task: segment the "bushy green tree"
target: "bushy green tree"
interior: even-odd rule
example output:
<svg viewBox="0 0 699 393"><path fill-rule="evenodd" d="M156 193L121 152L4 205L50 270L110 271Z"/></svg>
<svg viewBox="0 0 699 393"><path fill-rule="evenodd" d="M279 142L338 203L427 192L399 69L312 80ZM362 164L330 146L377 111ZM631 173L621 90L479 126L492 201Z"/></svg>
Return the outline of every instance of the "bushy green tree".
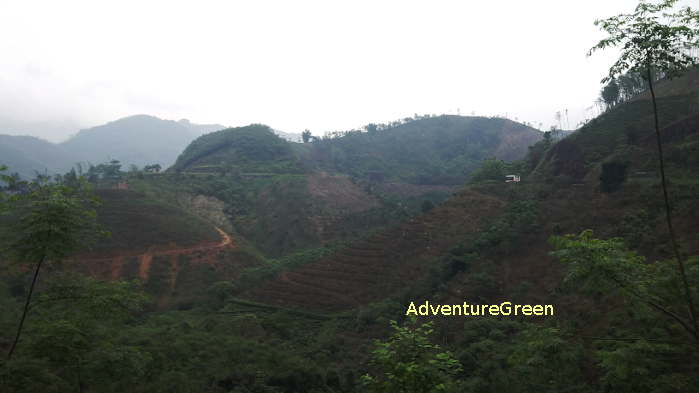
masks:
<svg viewBox="0 0 699 393"><path fill-rule="evenodd" d="M697 60L690 51L698 46L697 39L699 35L699 13L688 7L672 12L678 0L663 0L659 2L649 2L641 0L632 14L622 14L605 19L595 21L595 25L607 33L608 37L601 40L591 49L588 55L597 50L618 46L622 47L619 59L611 66L608 76L601 81L604 83L630 71L640 73L647 82L651 95L658 152L658 157L668 230L676 262L678 266L686 304L689 310L694 331L699 330L699 321L682 256L679 250L674 230L666 181L662 143L661 139L656 98L654 88L655 75L660 72L670 77L677 76L697 64Z"/></svg>
<svg viewBox="0 0 699 393"><path fill-rule="evenodd" d="M622 162L614 161L603 163L600 178L601 188L603 192L611 193L615 191L623 184L626 179L626 174L627 164Z"/></svg>
<svg viewBox="0 0 699 393"><path fill-rule="evenodd" d="M683 289L677 285L679 274L672 261L658 261L650 264L641 256L627 249L622 239L616 238L604 240L594 238L592 231L588 230L578 235L568 235L561 237L552 237L551 241L555 248L553 254L568 266L568 272L563 281L563 288L568 288L587 295L601 304L620 304L621 311L604 314L607 337L591 337L596 343L594 354L601 372L600 382L607 391L624 392L679 392L692 391L699 383L699 356L696 351L699 334L694 328L683 297ZM699 281L699 258L694 257L687 260L687 273L694 292Z"/></svg>
<svg viewBox="0 0 699 393"><path fill-rule="evenodd" d="M500 181L504 181L507 174L508 168L507 164L502 160L494 158L489 158L484 160L482 164L478 169L474 171L472 177L472 181L476 182L489 180Z"/></svg>
<svg viewBox="0 0 699 393"><path fill-rule="evenodd" d="M117 340L120 331L146 303L147 299L135 284L123 282L104 282L79 275L60 273L54 274L33 300L30 306L31 321L24 336L22 350L2 367L0 375L8 392L45 391L55 388L59 391L127 391L143 376L146 365L152 357L137 347L123 345Z"/></svg>
<svg viewBox="0 0 699 393"><path fill-rule="evenodd" d="M669 329L679 334L683 331L690 339L699 341L699 333L693 327L689 313L682 299L681 290L672 282L678 278L678 272L671 267L671 261L661 261L654 263L647 263L645 258L627 249L622 239L618 238L603 240L594 238L592 231L587 230L578 235L555 236L550 239L556 250L552 254L568 265L568 272L563 284L570 285L595 293L603 293L608 296L618 295L654 311L667 319ZM699 268L695 257L688 266L692 284L692 289L696 290L696 284L699 280Z"/></svg>
<svg viewBox="0 0 699 393"><path fill-rule="evenodd" d="M307 143L311 141L311 132L307 129L305 129L302 133L302 139L304 143Z"/></svg>
<svg viewBox="0 0 699 393"><path fill-rule="evenodd" d="M96 213L97 199L92 193L91 188L84 178L80 179L76 187L72 187L62 183L53 182L41 176L38 180L23 184L22 191L5 197L10 208L5 213L11 215L3 237L7 240L2 245L2 250L6 257L18 263L32 266L34 273L15 338L8 352L8 359L12 357L20 338L33 293L42 267L45 263L59 261L86 246L98 236L105 234L97 228Z"/></svg>
<svg viewBox="0 0 699 393"><path fill-rule="evenodd" d="M611 80L603 88L600 95L604 102L608 108L614 107L619 101L620 97L620 91L619 86L615 80Z"/></svg>
<svg viewBox="0 0 699 393"><path fill-rule="evenodd" d="M372 354L371 364L377 371L373 374L367 374L362 377L362 381L371 392L378 393L425 393L448 392L456 391L457 383L454 377L461 371L461 365L450 352L444 351L437 345L431 343L429 337L433 331L433 326L431 322L419 326L413 318L407 326L399 326L395 321L391 321L391 325L394 331L392 336L386 341L377 341L375 349Z"/></svg>

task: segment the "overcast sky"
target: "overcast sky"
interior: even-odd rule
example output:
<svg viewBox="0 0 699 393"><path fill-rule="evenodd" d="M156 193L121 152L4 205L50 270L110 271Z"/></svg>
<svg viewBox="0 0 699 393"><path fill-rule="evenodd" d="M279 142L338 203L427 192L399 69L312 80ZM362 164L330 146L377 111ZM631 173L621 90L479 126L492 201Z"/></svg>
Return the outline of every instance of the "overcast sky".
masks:
<svg viewBox="0 0 699 393"><path fill-rule="evenodd" d="M371 122L385 122L419 113L501 115L550 127L556 111L568 111L571 128L581 120L598 95L600 82L615 55L613 51L588 58L585 53L603 34L592 24L595 19L633 10L636 0L439 1L382 0L360 1L259 1L62 1L0 0L0 133L28 133L58 142L78 130L130 115L143 113L169 119L187 118L196 123L219 123L232 126L261 123L286 132L299 132L306 128L319 135L326 131L356 128ZM699 0L684 2L695 6Z"/></svg>

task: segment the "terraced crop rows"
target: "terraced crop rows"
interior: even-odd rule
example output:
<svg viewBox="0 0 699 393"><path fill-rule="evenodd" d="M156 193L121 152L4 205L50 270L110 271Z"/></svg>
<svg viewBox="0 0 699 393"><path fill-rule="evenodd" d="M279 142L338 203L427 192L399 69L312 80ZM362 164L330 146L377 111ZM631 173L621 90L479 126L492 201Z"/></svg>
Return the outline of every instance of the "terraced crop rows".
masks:
<svg viewBox="0 0 699 393"><path fill-rule="evenodd" d="M462 191L449 201L428 213L341 250L333 255L280 274L273 279L246 293L244 297L263 303L286 307L303 308L321 311L337 311L349 309L381 299L403 288L408 281L422 279L430 267L425 262L430 257L442 255L467 235L478 230L482 220L496 214L503 203L495 198L470 191Z"/></svg>

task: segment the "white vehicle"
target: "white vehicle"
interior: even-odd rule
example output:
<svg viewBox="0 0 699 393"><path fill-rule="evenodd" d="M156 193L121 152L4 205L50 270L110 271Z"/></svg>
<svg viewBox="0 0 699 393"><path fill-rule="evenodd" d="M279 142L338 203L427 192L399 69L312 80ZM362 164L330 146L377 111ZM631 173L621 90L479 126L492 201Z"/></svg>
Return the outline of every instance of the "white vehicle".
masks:
<svg viewBox="0 0 699 393"><path fill-rule="evenodd" d="M520 176L518 175L507 175L505 179L505 182L509 183L510 182L520 182Z"/></svg>

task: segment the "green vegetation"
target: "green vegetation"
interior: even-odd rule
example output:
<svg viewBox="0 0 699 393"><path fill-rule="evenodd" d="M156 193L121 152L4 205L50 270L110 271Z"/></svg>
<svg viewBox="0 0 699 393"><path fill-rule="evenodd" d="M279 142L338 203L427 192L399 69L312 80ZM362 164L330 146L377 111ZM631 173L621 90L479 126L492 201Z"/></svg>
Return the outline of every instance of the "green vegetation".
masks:
<svg viewBox="0 0 699 393"><path fill-rule="evenodd" d="M211 133L198 138L187 147L170 170L177 171L189 171L209 173L214 173L234 171L238 173L303 173L300 165L293 155L290 144L273 133L269 127L262 125L251 125L251 126L227 129Z"/></svg>
<svg viewBox="0 0 699 393"><path fill-rule="evenodd" d="M687 64L666 49L674 34L693 34L694 13L682 10L681 26L667 30L653 17L676 2L666 1L658 5L643 1L635 13L599 22L612 36L598 47L631 42L612 74L602 93L609 110L565 139L502 119L451 116L423 117L315 138L304 132L304 144L288 144L262 125L223 130L199 138L186 149L173 168L161 174L156 164L124 172L116 160L88 167L86 174L103 204L97 206L79 168L64 175L26 183L4 175L0 203L2 239L14 253L3 253L0 273L0 347L15 355L0 362L0 390L63 392L344 392L584 393L595 392L692 392L699 384L699 360L693 298L699 288L699 121L696 86L699 70L693 68L680 78L666 79ZM113 231L111 239L99 242L93 251L106 253L172 243L186 246L219 241L214 225L229 226L235 246L213 252L122 257L109 282L75 274L73 266L55 263L79 251L98 223ZM406 305L426 299L442 304L481 303L554 304L556 312L553 317L435 317L418 321L405 318ZM504 183L506 174L522 175L522 183ZM642 51L660 47L649 63ZM449 185L464 186L448 199ZM645 92L643 75L655 90ZM662 231L664 218L674 231ZM658 162L658 147L667 155Z"/></svg>
<svg viewBox="0 0 699 393"><path fill-rule="evenodd" d="M19 191L9 196L9 209L0 213L10 214L9 220L3 219L4 227L2 231L3 242L0 246L0 250L8 260L26 264L34 273L27 295L15 337L8 351L8 360L11 358L21 337L25 320L31 304L32 297L42 266L47 263L60 261L76 252L102 233L97 227L95 206L98 202L94 197L88 184L84 178L75 179L75 184L50 182L49 178L39 177L36 181L15 183L14 179L3 176L3 180Z"/></svg>
<svg viewBox="0 0 699 393"><path fill-rule="evenodd" d="M525 155L527 146L541 139L541 133L529 127L505 119L493 118L450 116L445 115L408 121L378 130L370 127L366 133L357 131L342 133L340 137L324 139L310 144L294 146L308 166L326 171L345 173L355 178L372 181L396 181L417 184L463 184L473 170L479 167L481 161L493 155L509 161L521 158ZM519 142L505 147L510 140Z"/></svg>
<svg viewBox="0 0 699 393"><path fill-rule="evenodd" d="M429 337L433 331L431 323L410 327L406 326L400 327L396 322L391 321L394 332L390 339L385 342L376 342L376 348L373 352L372 364L380 370L381 374L374 376L367 374L363 377L363 383L368 386L369 391L377 393L414 393L455 392L457 386L454 376L461 371L461 365L448 351L442 352L439 346L431 343Z"/></svg>
<svg viewBox="0 0 699 393"><path fill-rule="evenodd" d="M168 203L155 199L137 191L125 190L99 189L94 193L103 201L97 210L99 223L105 228L110 228L111 237L102 240L93 246L93 250L97 252L127 250L144 250L153 245L166 245L174 243L180 246L189 246L198 244L202 242L215 242L220 240L220 236L211 224L196 216Z"/></svg>
<svg viewBox="0 0 699 393"><path fill-rule="evenodd" d="M600 176L601 190L605 192L611 192L615 191L623 184L626 179L626 174L627 164L622 162L608 162L602 164L602 172Z"/></svg>
<svg viewBox="0 0 699 393"><path fill-rule="evenodd" d="M610 320L606 327L609 337L608 343L601 344L596 350L602 375L601 381L616 391L630 392L646 389L650 391L688 391L699 382L699 372L695 348L699 335L693 325L691 313L678 283L683 282L673 260L647 263L643 257L627 249L621 239L600 240L593 238L590 230L576 236L554 237L550 239L556 250L553 254L569 266L563 284L594 297L596 303L601 304L612 299L623 298L625 318L619 318L618 311L605 318ZM696 292L699 279L699 259L695 257L687 260L688 282L692 283L692 290Z"/></svg>
<svg viewBox="0 0 699 393"><path fill-rule="evenodd" d="M610 35L598 43L592 50L602 49L612 46L623 46L620 57L610 69L609 76L603 82L629 70L639 72L648 83L653 107L654 126L658 151L658 158L668 231L685 294L685 300L690 311L692 323L695 333L699 328L699 322L693 294L690 287L682 256L679 250L673 225L666 178L662 139L660 133L658 107L655 94L653 73L659 71L669 76L677 76L699 63L687 50L696 46L696 40L699 35L699 14L688 7L674 13L670 12L678 0L665 0L657 4L640 2L633 14L625 14L594 22Z"/></svg>

